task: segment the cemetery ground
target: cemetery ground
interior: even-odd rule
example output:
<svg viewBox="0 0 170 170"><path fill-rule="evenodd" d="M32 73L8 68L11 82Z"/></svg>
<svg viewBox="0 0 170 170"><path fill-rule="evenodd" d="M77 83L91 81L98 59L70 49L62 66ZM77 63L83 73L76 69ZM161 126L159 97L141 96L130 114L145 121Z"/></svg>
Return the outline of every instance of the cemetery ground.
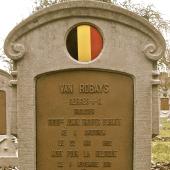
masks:
<svg viewBox="0 0 170 170"><path fill-rule="evenodd" d="M161 124L160 131L160 135L154 138L152 144L152 169L155 170L170 170L170 119L167 117L161 117L160 120L160 126Z"/></svg>

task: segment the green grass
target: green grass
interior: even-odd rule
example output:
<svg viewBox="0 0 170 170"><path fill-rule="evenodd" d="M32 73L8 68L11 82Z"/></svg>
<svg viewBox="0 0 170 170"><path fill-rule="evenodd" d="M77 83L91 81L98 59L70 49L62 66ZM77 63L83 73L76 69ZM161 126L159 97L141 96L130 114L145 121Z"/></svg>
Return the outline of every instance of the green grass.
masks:
<svg viewBox="0 0 170 170"><path fill-rule="evenodd" d="M152 160L155 162L170 162L170 141L165 141L167 142L161 141L155 141L153 142L152 143ZM160 130L160 135L157 137L170 137L170 122L167 121L167 118L161 118L160 121L161 125L162 123L162 128Z"/></svg>
<svg viewBox="0 0 170 170"><path fill-rule="evenodd" d="M161 118L160 121L161 125L163 126L160 130L160 135L158 136L163 137L170 137L170 121L167 121L167 118Z"/></svg>
<svg viewBox="0 0 170 170"><path fill-rule="evenodd" d="M170 162L170 142L166 142L156 141L158 142L153 142L152 147L152 154L153 152L152 157L152 158L154 162Z"/></svg>

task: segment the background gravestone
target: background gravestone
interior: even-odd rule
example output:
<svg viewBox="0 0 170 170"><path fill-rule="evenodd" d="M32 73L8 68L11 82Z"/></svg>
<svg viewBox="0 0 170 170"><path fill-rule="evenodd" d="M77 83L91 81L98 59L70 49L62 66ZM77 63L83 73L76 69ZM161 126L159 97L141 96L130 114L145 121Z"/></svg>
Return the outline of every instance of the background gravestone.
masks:
<svg viewBox="0 0 170 170"><path fill-rule="evenodd" d="M169 110L169 98L160 98L161 105L160 109L161 107L161 110Z"/></svg>
<svg viewBox="0 0 170 170"><path fill-rule="evenodd" d="M9 86L9 82L11 78L11 76L6 72L2 70L0 70L0 135L2 135L9 134L11 130L10 127L11 120L10 122L11 115L10 111L11 111L10 105L11 95L10 97L11 93L10 90L11 90Z"/></svg>
<svg viewBox="0 0 170 170"><path fill-rule="evenodd" d="M3 135L1 134L6 134L6 95L5 91L1 91L0 89L0 134Z"/></svg>
<svg viewBox="0 0 170 170"><path fill-rule="evenodd" d="M75 169L79 170L86 169L113 169L115 166L117 170L127 169L142 170L149 170L151 162L151 136L158 134L159 126L158 73L156 69L156 61L164 54L165 46L164 40L160 33L144 19L130 12L110 4L100 2L86 1L74 1L55 5L40 11L29 17L15 28L8 36L5 42L5 52L11 59L15 60L14 69L12 73L16 77L11 83L17 87L16 91L17 101L17 122L19 142L19 155L18 160L20 169L38 170L49 169Z"/></svg>
<svg viewBox="0 0 170 170"><path fill-rule="evenodd" d="M1 168L5 166L6 167L17 164L17 158L16 160L17 154L17 144L15 141L16 137L12 136L12 134L16 134L16 116L13 111L12 113L13 107L14 105L13 104L12 93L10 85L10 82L12 78L8 73L2 70L0 70L0 166Z"/></svg>

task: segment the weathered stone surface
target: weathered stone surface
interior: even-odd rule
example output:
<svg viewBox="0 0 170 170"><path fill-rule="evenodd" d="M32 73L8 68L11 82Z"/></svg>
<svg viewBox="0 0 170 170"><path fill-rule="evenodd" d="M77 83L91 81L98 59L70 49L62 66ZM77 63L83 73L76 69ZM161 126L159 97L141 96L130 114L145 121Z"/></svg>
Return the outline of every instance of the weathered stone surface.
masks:
<svg viewBox="0 0 170 170"><path fill-rule="evenodd" d="M14 136L5 135L1 135L0 138L0 159L3 158L17 157L17 141Z"/></svg>

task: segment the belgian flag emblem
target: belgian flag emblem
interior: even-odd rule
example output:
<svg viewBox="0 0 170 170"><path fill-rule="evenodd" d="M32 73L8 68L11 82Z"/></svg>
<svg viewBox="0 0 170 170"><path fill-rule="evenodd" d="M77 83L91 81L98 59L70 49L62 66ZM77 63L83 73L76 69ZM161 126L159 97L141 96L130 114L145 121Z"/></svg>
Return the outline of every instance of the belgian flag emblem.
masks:
<svg viewBox="0 0 170 170"><path fill-rule="evenodd" d="M78 61L83 62L88 62L93 60L98 56L101 51L103 47L103 40L101 35L99 31L94 27L90 25L79 25L71 30L68 35L67 37L66 46L67 44L67 49L69 53L72 57Z"/></svg>

